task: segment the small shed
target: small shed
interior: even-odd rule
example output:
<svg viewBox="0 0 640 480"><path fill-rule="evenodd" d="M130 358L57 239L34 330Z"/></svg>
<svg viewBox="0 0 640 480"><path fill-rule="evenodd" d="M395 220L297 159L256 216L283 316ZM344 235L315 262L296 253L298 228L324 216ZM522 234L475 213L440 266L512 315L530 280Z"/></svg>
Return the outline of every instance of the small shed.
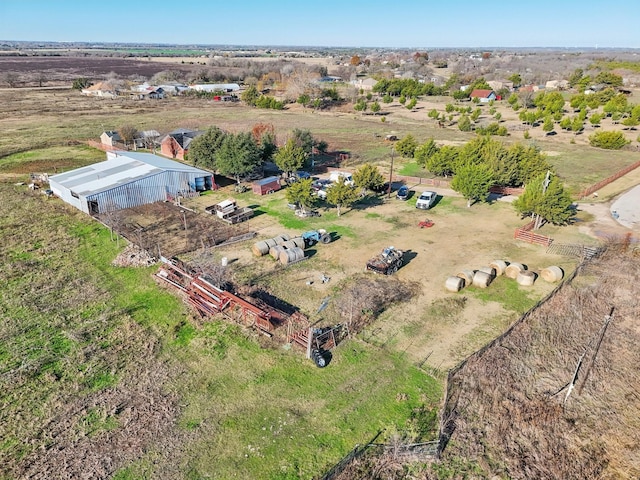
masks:
<svg viewBox="0 0 640 480"><path fill-rule="evenodd" d="M263 179L257 180L252 183L252 190L254 194L261 195L269 194L281 189L280 180L278 176L271 176Z"/></svg>

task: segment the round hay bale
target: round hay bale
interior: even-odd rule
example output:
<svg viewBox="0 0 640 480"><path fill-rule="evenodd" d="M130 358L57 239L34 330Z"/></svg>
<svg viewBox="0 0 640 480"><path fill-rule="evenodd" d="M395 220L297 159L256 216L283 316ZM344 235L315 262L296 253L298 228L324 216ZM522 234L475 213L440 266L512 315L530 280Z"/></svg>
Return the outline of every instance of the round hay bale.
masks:
<svg viewBox="0 0 640 480"><path fill-rule="evenodd" d="M270 247L266 242L267 241L260 241L255 243L252 247L252 252L257 256L261 256L265 255L270 252L269 251Z"/></svg>
<svg viewBox="0 0 640 480"><path fill-rule="evenodd" d="M496 277L496 269L492 267L488 266L490 267L482 267L477 270L488 274L492 277Z"/></svg>
<svg viewBox="0 0 640 480"><path fill-rule="evenodd" d="M291 239L290 238L290 242L293 242L295 246L304 249L305 247L305 240L301 237L295 237Z"/></svg>
<svg viewBox="0 0 640 480"><path fill-rule="evenodd" d="M224 267L228 266L228 257L222 257L221 260L221 266Z"/></svg>
<svg viewBox="0 0 640 480"><path fill-rule="evenodd" d="M510 265L506 267L505 271L505 275L509 278L516 279L518 275L521 271L525 271L525 267L522 264L514 262L509 264Z"/></svg>
<svg viewBox="0 0 640 480"><path fill-rule="evenodd" d="M283 245L275 245L269 249L269 255L273 257L274 259L278 260L279 256L282 251L286 250L286 247Z"/></svg>
<svg viewBox="0 0 640 480"><path fill-rule="evenodd" d="M298 247L293 247L295 248L285 250L280 253L279 258L280 263L284 265L300 260L304 257L304 250Z"/></svg>
<svg viewBox="0 0 640 480"><path fill-rule="evenodd" d="M458 276L451 276L446 279L445 286L446 290L453 292L458 292L463 288L465 284L465 280Z"/></svg>
<svg viewBox="0 0 640 480"><path fill-rule="evenodd" d="M489 286L493 278L489 273L481 271L476 271L474 275L472 284L477 287L481 288L485 288Z"/></svg>
<svg viewBox="0 0 640 480"><path fill-rule="evenodd" d="M274 237L273 236L273 240L277 243L275 244L280 244L290 240L290 236L287 234L281 234Z"/></svg>
<svg viewBox="0 0 640 480"><path fill-rule="evenodd" d="M456 274L456 276L463 279L464 281L464 287L469 286L471 285L473 281L473 277L475 272L472 270L466 270L466 269Z"/></svg>
<svg viewBox="0 0 640 480"><path fill-rule="evenodd" d="M278 245L278 246L282 246L287 249L289 249L297 247L296 243L292 240L288 240Z"/></svg>
<svg viewBox="0 0 640 480"><path fill-rule="evenodd" d="M495 268L496 276L500 276L504 274L507 267L507 263L505 261L501 260L493 260L489 265L489 267Z"/></svg>
<svg viewBox="0 0 640 480"><path fill-rule="evenodd" d="M540 275L544 280L550 283L555 283L563 279L564 274L563 270L559 267L555 266L550 266L541 270Z"/></svg>
<svg viewBox="0 0 640 480"><path fill-rule="evenodd" d="M529 286L533 285L534 281L535 281L536 275L534 272L524 270L520 272L519 272L517 276L516 281L519 285L525 286Z"/></svg>
<svg viewBox="0 0 640 480"><path fill-rule="evenodd" d="M277 236L278 240L277 242L275 238L266 239L265 242L268 246L269 248L278 244L283 243L284 240L282 240L278 237Z"/></svg>

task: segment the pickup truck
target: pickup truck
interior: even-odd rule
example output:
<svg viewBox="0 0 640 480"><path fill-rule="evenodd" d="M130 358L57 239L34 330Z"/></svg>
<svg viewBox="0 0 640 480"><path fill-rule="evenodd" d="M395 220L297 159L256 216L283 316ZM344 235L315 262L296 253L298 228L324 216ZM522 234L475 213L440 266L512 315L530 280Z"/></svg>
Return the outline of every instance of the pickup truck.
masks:
<svg viewBox="0 0 640 480"><path fill-rule="evenodd" d="M416 202L416 208L421 209L430 209L434 204L437 198L437 193L433 191L423 191L419 197Z"/></svg>

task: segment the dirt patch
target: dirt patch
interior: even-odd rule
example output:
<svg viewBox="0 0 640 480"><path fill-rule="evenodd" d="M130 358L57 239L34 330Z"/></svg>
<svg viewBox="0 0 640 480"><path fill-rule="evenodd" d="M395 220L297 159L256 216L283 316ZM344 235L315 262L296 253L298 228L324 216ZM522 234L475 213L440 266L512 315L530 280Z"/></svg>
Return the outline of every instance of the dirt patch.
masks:
<svg viewBox="0 0 640 480"><path fill-rule="evenodd" d="M76 57L54 56L32 56L28 57L12 56L0 56L0 71L7 72L14 72L19 74L21 84L36 84L35 77L41 75L46 85L68 83L79 77L84 77L92 79L103 78L113 72L124 78L133 76L140 77L150 77L161 71L171 69L187 73L196 71L202 65L178 64L170 62L151 61L110 57L103 57L81 56Z"/></svg>
<svg viewBox="0 0 640 480"><path fill-rule="evenodd" d="M170 257L217 245L226 241L233 237L249 233L250 229L249 224L245 223L231 225L221 221L209 214L199 213L184 209L167 202L159 202L133 208L121 210L110 214L101 215L100 219L107 225L113 225L114 230L152 255Z"/></svg>
<svg viewBox="0 0 640 480"><path fill-rule="evenodd" d="M142 249L136 245L131 243L125 247L125 249L112 261L112 265L120 267L147 267L152 265L158 260L147 251Z"/></svg>

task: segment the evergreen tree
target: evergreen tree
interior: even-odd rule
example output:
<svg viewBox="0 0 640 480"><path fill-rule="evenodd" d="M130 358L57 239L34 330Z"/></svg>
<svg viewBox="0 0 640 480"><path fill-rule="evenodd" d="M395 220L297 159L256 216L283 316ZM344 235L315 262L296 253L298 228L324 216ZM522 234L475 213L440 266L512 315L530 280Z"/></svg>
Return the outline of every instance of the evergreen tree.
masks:
<svg viewBox="0 0 640 480"><path fill-rule="evenodd" d="M417 146L417 142L412 134L408 134L400 140L395 144L395 149L398 153L404 157L409 158L413 158Z"/></svg>
<svg viewBox="0 0 640 480"><path fill-rule="evenodd" d="M571 199L557 176L551 174L550 179L547 184L547 174L541 174L533 180L525 187L525 191L513 203L514 208L523 216L533 216L536 214L546 221L558 225L564 225L568 223L574 214Z"/></svg>
<svg viewBox="0 0 640 480"><path fill-rule="evenodd" d="M261 152L255 141L250 133L241 133L237 134L226 134L216 155L216 165L219 172L223 175L234 177L239 185L242 177L256 170L261 164Z"/></svg>
<svg viewBox="0 0 640 480"><path fill-rule="evenodd" d="M490 166L479 164L468 163L459 167L451 183L451 188L460 193L467 199L467 208L477 201L486 201L489 193L489 189L494 183L494 176Z"/></svg>
<svg viewBox="0 0 640 480"><path fill-rule="evenodd" d="M377 167L369 163L365 163L358 168L353 174L353 180L356 186L365 190L369 190L374 191L380 189L384 183L384 178Z"/></svg>
<svg viewBox="0 0 640 480"><path fill-rule="evenodd" d="M350 206L358 200L359 194L355 187L345 183L343 180L340 180L327 189L327 197L326 199L329 204L336 206L337 210L337 215L340 216L342 208Z"/></svg>
<svg viewBox="0 0 640 480"><path fill-rule="evenodd" d="M460 131L465 132L470 132L471 130L471 122L468 116L466 115L462 115L459 120L458 123L458 127Z"/></svg>
<svg viewBox="0 0 640 480"><path fill-rule="evenodd" d="M426 168L428 162L431 157L438 151L438 147L435 142L433 138L415 148L414 154L417 164L423 168Z"/></svg>
<svg viewBox="0 0 640 480"><path fill-rule="evenodd" d="M447 177L453 175L457 169L459 149L449 145L445 145L440 148L427 160L426 167L428 171L436 175Z"/></svg>
<svg viewBox="0 0 640 480"><path fill-rule="evenodd" d="M313 207L317 201L317 197L313 195L312 183L312 179L302 179L302 180L295 182L288 187L286 191L286 198L289 203L297 205L303 210L309 209Z"/></svg>
<svg viewBox="0 0 640 480"><path fill-rule="evenodd" d="M226 133L214 125L208 129L205 133L193 139L189 146L188 159L193 165L207 168L211 170L216 170L216 155L225 137Z"/></svg>
<svg viewBox="0 0 640 480"><path fill-rule="evenodd" d="M279 148L275 154L274 159L277 166L289 176L290 176L292 172L298 170L303 167L307 155L302 147L296 144L294 139L290 138L283 147Z"/></svg>

